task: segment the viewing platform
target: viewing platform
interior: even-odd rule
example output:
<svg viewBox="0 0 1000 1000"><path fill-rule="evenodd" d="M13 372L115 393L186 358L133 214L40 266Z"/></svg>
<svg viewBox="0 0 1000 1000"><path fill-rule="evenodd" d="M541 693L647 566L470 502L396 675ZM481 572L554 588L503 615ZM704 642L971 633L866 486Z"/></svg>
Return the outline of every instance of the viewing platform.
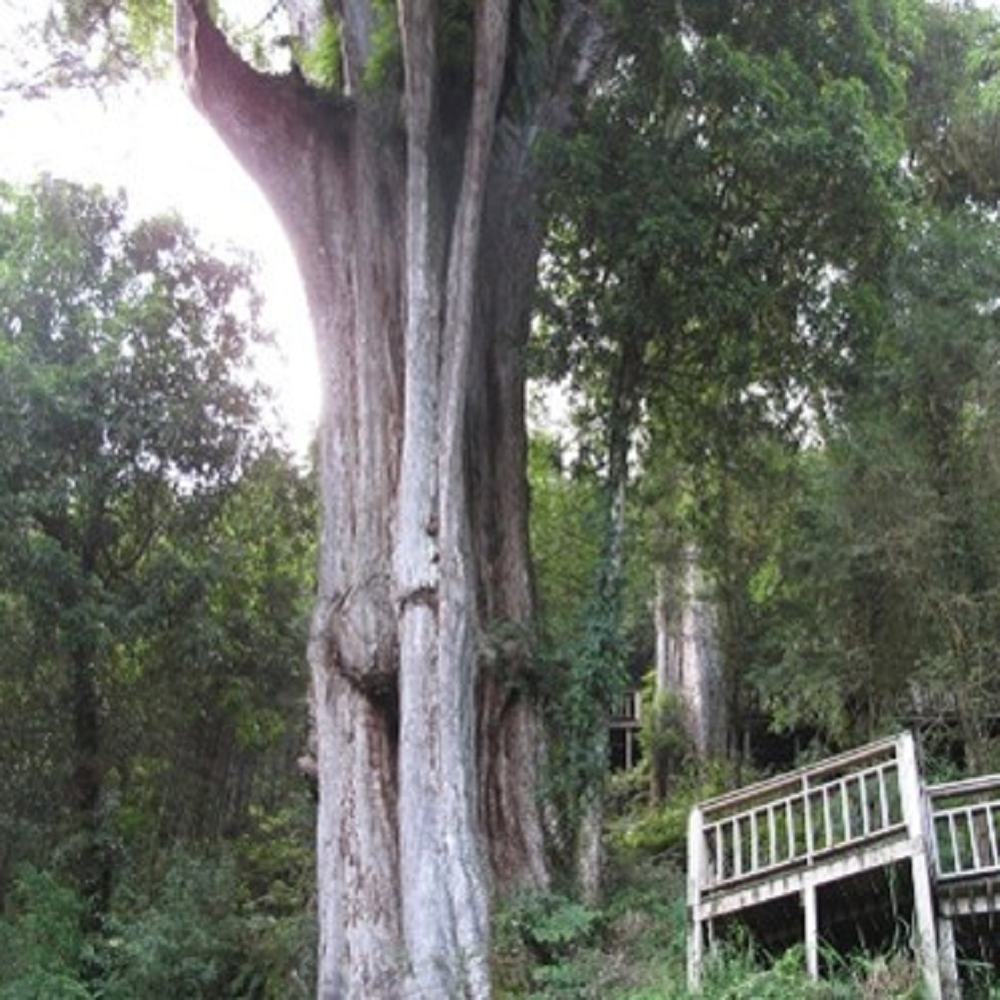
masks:
<svg viewBox="0 0 1000 1000"><path fill-rule="evenodd" d="M912 735L905 733L703 802L690 812L688 838L688 967L691 986L699 985L705 954L714 941L731 938L741 926L766 950L776 952L802 941L809 974L821 975L821 942L835 953L909 946L921 967L929 997L956 1000L961 996L960 959L994 963L995 916L1000 913L1000 774L933 786L923 783Z"/></svg>

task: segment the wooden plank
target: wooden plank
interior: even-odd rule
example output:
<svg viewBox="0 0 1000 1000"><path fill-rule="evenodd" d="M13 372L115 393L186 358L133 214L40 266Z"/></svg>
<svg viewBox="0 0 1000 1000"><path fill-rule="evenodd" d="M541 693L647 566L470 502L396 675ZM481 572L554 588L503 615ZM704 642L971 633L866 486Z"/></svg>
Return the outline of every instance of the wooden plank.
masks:
<svg viewBox="0 0 1000 1000"><path fill-rule="evenodd" d="M966 871L942 873L938 874L937 880L941 885L962 884L966 883L973 884L978 880L993 879L1000 871L1000 864L989 866L976 871Z"/></svg>
<svg viewBox="0 0 1000 1000"><path fill-rule="evenodd" d="M915 916L915 949L923 975L925 992L929 1000L941 1000L941 973L937 943L937 932L931 873L931 860L927 848L931 841L931 814L921 786L914 743L911 734L905 733L899 737L898 746L899 774L901 798L910 844Z"/></svg>
<svg viewBox="0 0 1000 1000"><path fill-rule="evenodd" d="M696 991L700 983L704 938L702 896L707 874L706 842L702 811L697 806L689 813L687 839L688 861L687 896L687 977L692 990Z"/></svg>
<svg viewBox="0 0 1000 1000"><path fill-rule="evenodd" d="M701 903L702 912L708 917L717 918L735 913L742 909L801 892L807 875L819 886L910 859L912 855L912 848L904 828L899 828L895 837L877 846L869 846L858 851L827 855L826 860L817 860L813 866L793 865L769 878L754 882L712 891L703 895Z"/></svg>
<svg viewBox="0 0 1000 1000"><path fill-rule="evenodd" d="M934 804L945 799L980 794L987 792L997 792L996 798L1000 798L1000 774L978 776L951 782L929 785L927 791L929 796Z"/></svg>
<svg viewBox="0 0 1000 1000"><path fill-rule="evenodd" d="M992 885L992 889L987 889L988 882L984 882L980 887L973 886L970 894L963 894L953 895L946 891L939 894L938 906L940 913L944 916L951 919L970 916L982 916L1000 913L1000 896L996 891L996 884Z"/></svg>

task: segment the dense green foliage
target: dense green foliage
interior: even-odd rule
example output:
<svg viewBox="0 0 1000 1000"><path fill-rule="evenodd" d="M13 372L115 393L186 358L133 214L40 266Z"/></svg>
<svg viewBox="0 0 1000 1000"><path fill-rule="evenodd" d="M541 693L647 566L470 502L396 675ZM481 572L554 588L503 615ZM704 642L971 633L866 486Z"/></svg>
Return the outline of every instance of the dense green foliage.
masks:
<svg viewBox="0 0 1000 1000"><path fill-rule="evenodd" d="M673 34L656 35L652 23L668 24L677 12L655 10L638 36L628 29L640 13L626 9L621 45L635 57L617 62L582 131L550 153L563 181L550 192L554 218L545 273L546 298L535 357L540 374L568 386L585 459L609 480L613 432L631 436L629 550L677 579L685 546L695 545L718 615L730 748L753 751L768 727L837 747L910 723L962 745L970 762L989 759L996 605L993 362L997 345L993 157L996 30L993 15L970 9L911 3L817 3L769 17L736 2L687 7ZM632 662L651 664L652 650L632 645Z"/></svg>
<svg viewBox="0 0 1000 1000"><path fill-rule="evenodd" d="M0 991L5 996L291 996L291 974L307 978L311 802L293 761L305 746L305 638L315 514L312 486L265 428L266 398L251 372L252 352L264 340L249 268L205 253L175 218L130 224L124 200L46 179L27 191L4 186L0 195L0 552L0 618L5 641L0 679L0 790L0 905L8 919L0 945Z"/></svg>
<svg viewBox="0 0 1000 1000"><path fill-rule="evenodd" d="M594 94L584 126L565 143L540 145L551 218L532 361L536 376L568 389L576 437L567 448L548 430L534 440L529 467L539 618L537 685L552 717L546 791L563 830L560 857L605 768L604 718L627 673L636 683L651 664L653 580L659 570L676 585L685 551L696 550L718 615L728 734L723 760L692 764L682 708L662 691L643 746L673 771L666 800L647 809L644 770L606 788L610 835L620 849L603 904L583 906L567 880L560 894L512 901L496 918L494 970L500 996L683 998L682 834L690 802L752 773L910 725L941 772L997 767L1000 640L1000 247L997 234L997 29L994 15L966 7L893 0L761 4L716 0L695 5L614 3L607 13L619 54ZM204 254L177 219L130 225L124 202L47 180L30 191L0 189L0 629L5 638L0 686L0 997L296 997L310 994L310 791L294 767L305 740L304 648L315 514L312 486L262 428L262 402L246 366L260 330L248 269ZM807 984L794 954L768 971L741 950L710 973L706 997L913 996L912 970L903 961L847 963L834 984ZM295 54L315 84L337 87L337 31L332 21L315 51ZM108 54L155 38L160 21L112 20ZM387 17L372 78L399 72L394 24ZM466 74L467 37L447 34L457 79ZM89 34L86 19L63 24L63 34ZM781 760L769 755L775 732L787 737ZM524 32L547 7L526 5Z"/></svg>
<svg viewBox="0 0 1000 1000"><path fill-rule="evenodd" d="M775 541L777 510L786 506L795 453L810 421L826 420L852 375L850 361L866 351L882 311L886 272L906 188L897 168L902 155L906 68L900 57L914 34L904 5L818 3L785 17L741 16L741 4L717 3L686 10L670 35L634 31L634 10L623 11L621 46L635 57L617 62L579 134L549 152L560 182L550 193L553 218L544 278L546 302L535 346L539 372L569 385L587 453L611 493L624 475L630 478L632 551L678 575L685 546L696 543L715 586L722 619L727 708L738 746L751 695L745 680L746 653L758 634L757 610L747 597ZM624 659L651 665L652 649L633 646ZM658 9L647 17L669 24L677 12Z"/></svg>

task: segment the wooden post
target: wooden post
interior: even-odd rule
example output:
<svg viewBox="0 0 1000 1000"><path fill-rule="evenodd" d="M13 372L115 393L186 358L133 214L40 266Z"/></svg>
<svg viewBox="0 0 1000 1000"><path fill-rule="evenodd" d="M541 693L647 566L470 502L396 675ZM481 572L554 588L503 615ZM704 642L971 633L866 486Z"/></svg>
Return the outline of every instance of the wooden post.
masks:
<svg viewBox="0 0 1000 1000"><path fill-rule="evenodd" d="M817 891L816 883L811 879L807 877L802 890L802 900L804 911L804 941L807 973L812 980L819 980L818 916Z"/></svg>
<svg viewBox="0 0 1000 1000"><path fill-rule="evenodd" d="M928 809L919 775L913 736L909 733L903 733L898 738L897 753L902 810L910 842L916 930L915 950L922 969L928 1000L942 1000L942 979L939 959L932 884Z"/></svg>
<svg viewBox="0 0 1000 1000"><path fill-rule="evenodd" d="M693 991L699 989L705 940L702 923L701 898L707 866L703 813L696 805L689 814L688 829L688 877L687 884L688 906L688 966L687 971L689 988Z"/></svg>
<svg viewBox="0 0 1000 1000"><path fill-rule="evenodd" d="M961 991L958 971L957 956L954 932L953 918L941 916L939 921L941 976L942 995L945 1000L961 1000Z"/></svg>

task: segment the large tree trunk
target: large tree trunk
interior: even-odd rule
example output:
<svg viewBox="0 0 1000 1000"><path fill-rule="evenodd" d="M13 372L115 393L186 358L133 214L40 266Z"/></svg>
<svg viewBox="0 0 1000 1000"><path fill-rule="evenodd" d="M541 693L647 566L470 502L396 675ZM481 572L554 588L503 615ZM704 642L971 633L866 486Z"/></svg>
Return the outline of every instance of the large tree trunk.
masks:
<svg viewBox="0 0 1000 1000"><path fill-rule="evenodd" d="M178 51L189 93L268 196L288 234L302 274L318 343L322 382L320 477L323 511L318 598L310 645L319 787L318 855L321 997L486 997L490 871L497 887L541 886L547 878L535 783L541 728L529 691L532 597L527 554L523 350L540 239L529 143L537 127L565 113L568 88L552 90L547 106L497 139L498 109L509 58L507 0L484 0L476 5L472 68L454 92L443 89L433 1L413 0L400 6L404 94L362 80L376 16L366 3L343 3L343 93L320 94L295 75L267 76L250 69L231 51L200 0L177 0ZM576 32L557 35L567 47Z"/></svg>

